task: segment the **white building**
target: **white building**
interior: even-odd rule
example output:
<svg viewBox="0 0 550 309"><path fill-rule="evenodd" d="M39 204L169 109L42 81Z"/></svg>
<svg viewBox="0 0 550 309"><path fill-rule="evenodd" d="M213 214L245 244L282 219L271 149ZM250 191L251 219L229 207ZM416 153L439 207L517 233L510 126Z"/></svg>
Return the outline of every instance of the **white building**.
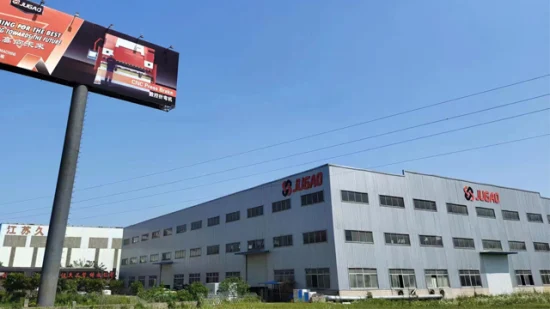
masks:
<svg viewBox="0 0 550 309"><path fill-rule="evenodd" d="M307 288L343 296L366 296L369 291L375 296L401 295L416 290L416 295L441 294L450 297L461 295L510 293L515 290L550 290L550 199L542 197L536 192L412 172L395 175L331 165L324 165L313 169L198 205L132 225L124 229L121 276L126 282L140 280L147 287L158 282L173 287L198 281L205 283L218 282L230 276L239 276L256 288L271 280L294 279L297 288Z"/></svg>
<svg viewBox="0 0 550 309"><path fill-rule="evenodd" d="M120 266L120 253L122 245L123 228L67 226L62 258L60 264L62 268L82 268L86 264L90 265L94 263L105 267L106 271L116 270L117 277ZM48 226L42 225L1 223L0 228L0 262L4 268L24 269L29 268L33 269L42 267L48 231Z"/></svg>

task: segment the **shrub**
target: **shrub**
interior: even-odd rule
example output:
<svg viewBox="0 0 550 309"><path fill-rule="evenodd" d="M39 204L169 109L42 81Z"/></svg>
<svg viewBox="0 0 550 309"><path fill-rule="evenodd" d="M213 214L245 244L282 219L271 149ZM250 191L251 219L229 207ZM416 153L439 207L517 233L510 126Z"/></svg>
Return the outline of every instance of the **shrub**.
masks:
<svg viewBox="0 0 550 309"><path fill-rule="evenodd" d="M123 293L124 289L124 281L120 280L110 280L109 285L110 291L111 289L112 294L117 294L119 295Z"/></svg>
<svg viewBox="0 0 550 309"><path fill-rule="evenodd" d="M209 292L207 287L203 285L199 282L195 282L190 285L187 288L189 292L193 297L194 300L199 301L203 298L207 297Z"/></svg>
<svg viewBox="0 0 550 309"><path fill-rule="evenodd" d="M75 280L69 280L65 278L60 278L58 281L58 290L59 292L72 293L76 293L78 289L77 281Z"/></svg>
<svg viewBox="0 0 550 309"><path fill-rule="evenodd" d="M192 301L195 300L193 296L187 289L182 289L184 290L179 290L177 293L177 299L182 302Z"/></svg>
<svg viewBox="0 0 550 309"><path fill-rule="evenodd" d="M3 284L4 289L10 294L14 295L14 292L24 292L30 289L31 285L30 278L25 277L25 275L20 273L12 273L8 275Z"/></svg>
<svg viewBox="0 0 550 309"><path fill-rule="evenodd" d="M137 295L141 292L143 292L144 288L141 282L137 281L133 281L130 286L130 290L132 294L133 295Z"/></svg>
<svg viewBox="0 0 550 309"><path fill-rule="evenodd" d="M245 281L240 278L236 277L226 278L222 283L221 282L219 287L218 292L223 293L228 293L231 295L237 294L238 296L242 296L248 293L249 291L249 286Z"/></svg>

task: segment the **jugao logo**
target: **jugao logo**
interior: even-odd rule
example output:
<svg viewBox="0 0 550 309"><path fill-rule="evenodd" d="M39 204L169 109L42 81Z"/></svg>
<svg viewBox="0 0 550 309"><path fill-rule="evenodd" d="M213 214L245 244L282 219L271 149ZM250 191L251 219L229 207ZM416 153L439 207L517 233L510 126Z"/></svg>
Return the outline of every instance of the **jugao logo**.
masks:
<svg viewBox="0 0 550 309"><path fill-rule="evenodd" d="M469 186L465 186L463 190L464 192L465 199L469 201L479 201L498 204L500 202L499 193L486 191L487 190L477 190L477 195L474 195L474 190Z"/></svg>
<svg viewBox="0 0 550 309"><path fill-rule="evenodd" d="M307 176L295 179L295 185L293 189L293 182L290 180L283 181L282 186L282 195L286 197L290 196L293 193L306 190L323 185L323 172L318 173L311 176Z"/></svg>
<svg viewBox="0 0 550 309"><path fill-rule="evenodd" d="M43 11L43 7L42 4L37 4L30 1L24 0L11 0L11 5L17 8L26 13L42 15Z"/></svg>

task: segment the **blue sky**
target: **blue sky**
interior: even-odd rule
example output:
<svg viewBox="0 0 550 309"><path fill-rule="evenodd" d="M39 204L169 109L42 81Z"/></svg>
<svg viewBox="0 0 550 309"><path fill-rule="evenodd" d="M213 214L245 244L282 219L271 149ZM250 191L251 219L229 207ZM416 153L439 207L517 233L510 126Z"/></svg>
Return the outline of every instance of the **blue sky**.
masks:
<svg viewBox="0 0 550 309"><path fill-rule="evenodd" d="M162 45L173 45L180 53L177 109L167 113L92 94L89 99L75 189L82 188L185 165L284 141L550 73L550 7L546 0L507 1L241 1L118 1L96 0L92 1L51 1L51 7L70 13L79 12L81 17L102 25L114 24L116 30L137 36L143 34L146 40ZM550 92L550 77L503 90L262 151L134 181L74 193L70 224L123 226L189 206L198 201L224 195L321 164L324 158L548 107L550 102L548 97L464 118L266 164L143 191L84 202L80 201L147 186L196 176L351 140L535 96ZM0 71L3 94L0 106L0 175L0 204L35 197L48 197L22 203L1 205L0 222L47 223L56 181L71 93L69 88ZM550 137L488 149L385 167L378 170L400 174L403 169L532 190L550 197ZM387 163L541 134L550 133L550 113L546 111L516 119L333 160L329 163L368 168ZM222 180L290 166L316 160L320 162L211 185ZM141 199L135 197L198 185L202 187Z"/></svg>

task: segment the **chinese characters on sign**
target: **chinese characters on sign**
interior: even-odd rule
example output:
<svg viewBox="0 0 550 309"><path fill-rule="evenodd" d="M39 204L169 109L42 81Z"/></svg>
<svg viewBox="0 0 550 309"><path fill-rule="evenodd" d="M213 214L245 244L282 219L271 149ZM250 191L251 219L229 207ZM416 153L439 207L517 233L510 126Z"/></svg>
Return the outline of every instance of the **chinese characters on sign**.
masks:
<svg viewBox="0 0 550 309"><path fill-rule="evenodd" d="M69 279L86 278L111 279L115 279L115 273L114 271L106 272L99 272L92 270L88 271L61 271L60 274L60 278ZM7 272L2 272L4 273L0 273L0 279L6 279L9 273Z"/></svg>
<svg viewBox="0 0 550 309"><path fill-rule="evenodd" d="M9 235L21 235L25 236L29 235L38 236L44 236L43 226L21 226L9 225L6 234Z"/></svg>

